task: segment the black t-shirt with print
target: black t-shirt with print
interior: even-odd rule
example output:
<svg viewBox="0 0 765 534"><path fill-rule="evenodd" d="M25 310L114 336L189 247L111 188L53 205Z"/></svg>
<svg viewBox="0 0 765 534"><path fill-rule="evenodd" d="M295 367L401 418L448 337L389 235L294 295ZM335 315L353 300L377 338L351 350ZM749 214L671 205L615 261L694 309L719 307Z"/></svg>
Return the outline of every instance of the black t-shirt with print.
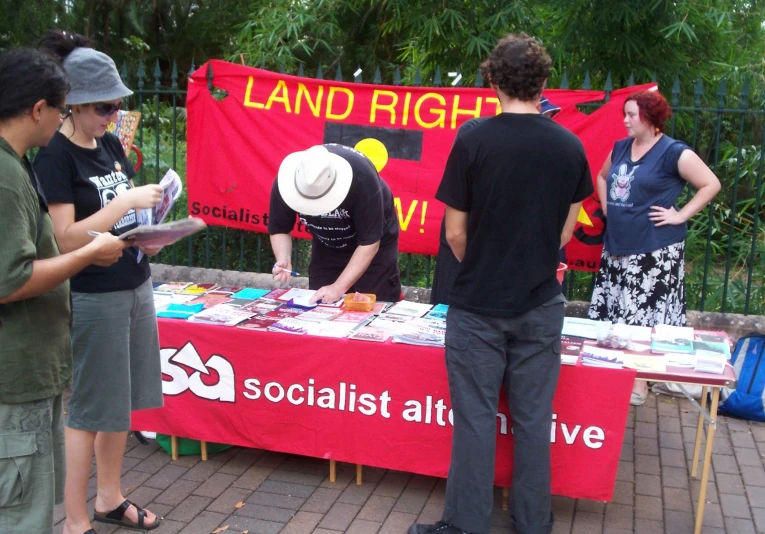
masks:
<svg viewBox="0 0 765 534"><path fill-rule="evenodd" d="M129 181L136 173L124 152L118 138L108 132L97 141L97 149L87 149L74 144L58 131L45 148L40 149L34 161L34 167L49 203L74 204L75 221L86 219L104 207L118 195L132 187ZM71 279L72 292L99 293L135 289L150 277L149 259L145 256L137 263L138 247L130 247L125 249L122 257L110 267L89 266ZM117 236L137 227L135 210L131 209L112 228L111 233Z"/></svg>
<svg viewBox="0 0 765 534"><path fill-rule="evenodd" d="M582 201L594 191L583 145L574 134L542 115L503 113L483 122L457 138L450 154L436 198L454 209L468 213L467 242L466 253L449 297L449 304L473 313L489 316L508 317L520 315L559 295L561 290L556 278L561 233L572 204Z"/></svg>
<svg viewBox="0 0 765 534"><path fill-rule="evenodd" d="M357 246L374 244L380 240L380 247L368 270L383 269L387 271L395 268L398 260L398 243L399 227L390 188L380 177L370 160L362 153L352 148L336 144L325 144L327 150L346 159L350 163L353 173L353 179L347 196L337 209L329 213L318 216L299 214L300 219L312 236L312 255L309 276L321 276L327 273L340 273L346 266ZM284 203L278 189L278 181L274 180L271 192L268 229L270 234L290 233L295 225L297 213Z"/></svg>

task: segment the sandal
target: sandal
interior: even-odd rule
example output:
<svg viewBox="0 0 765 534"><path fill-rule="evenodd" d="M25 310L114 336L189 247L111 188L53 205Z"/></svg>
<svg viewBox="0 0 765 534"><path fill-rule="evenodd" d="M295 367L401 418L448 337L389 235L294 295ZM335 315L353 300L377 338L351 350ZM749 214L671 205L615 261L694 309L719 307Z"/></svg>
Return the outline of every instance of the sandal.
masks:
<svg viewBox="0 0 765 534"><path fill-rule="evenodd" d="M126 499L119 507L109 512L100 512L94 511L94 521L111 524L133 529L152 530L158 527L160 523L160 518L156 517L155 521L149 525L145 525L147 514L145 510ZM125 517L125 513L131 505L135 507L137 511L138 521L137 523L130 519Z"/></svg>
<svg viewBox="0 0 765 534"><path fill-rule="evenodd" d="M644 395L642 395L634 391L632 391L630 403L633 406L639 406L643 405L646 401L647 397L647 393Z"/></svg>

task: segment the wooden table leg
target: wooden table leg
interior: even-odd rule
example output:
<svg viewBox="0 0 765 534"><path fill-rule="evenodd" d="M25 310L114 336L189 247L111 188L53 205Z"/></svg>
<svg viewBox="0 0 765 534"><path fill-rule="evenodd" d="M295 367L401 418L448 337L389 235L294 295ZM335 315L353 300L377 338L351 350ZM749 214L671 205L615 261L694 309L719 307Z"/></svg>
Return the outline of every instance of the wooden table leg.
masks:
<svg viewBox="0 0 765 534"><path fill-rule="evenodd" d="M176 436L172 436L170 437L171 441L171 459L174 461L178 460L178 443L177 438Z"/></svg>
<svg viewBox="0 0 765 534"><path fill-rule="evenodd" d="M691 474L692 478L697 478L697 470L704 427L704 414L700 410L698 420L696 438L693 457ZM708 387L704 386L702 389L701 404L704 409L706 409L707 401Z"/></svg>
<svg viewBox="0 0 765 534"><path fill-rule="evenodd" d="M201 460L206 462L208 458L207 447L206 441L200 441L201 451Z"/></svg>
<svg viewBox="0 0 765 534"><path fill-rule="evenodd" d="M362 485L363 481L362 470L363 472L363 467L361 464L357 464L356 467L356 484L358 485Z"/></svg>
<svg viewBox="0 0 765 534"><path fill-rule="evenodd" d="M336 480L336 462L334 459L330 459L330 482L334 483Z"/></svg>
<svg viewBox="0 0 765 534"><path fill-rule="evenodd" d="M509 508L509 503L510 489L508 488L503 488L502 493L502 510L506 512Z"/></svg>
<svg viewBox="0 0 765 534"><path fill-rule="evenodd" d="M721 388L717 387L712 389L712 400L710 410L710 417L712 421L708 426L705 448L704 458L702 467L701 484L699 492L699 499L697 507L694 534L701 534L707 489L716 424L720 389Z"/></svg>

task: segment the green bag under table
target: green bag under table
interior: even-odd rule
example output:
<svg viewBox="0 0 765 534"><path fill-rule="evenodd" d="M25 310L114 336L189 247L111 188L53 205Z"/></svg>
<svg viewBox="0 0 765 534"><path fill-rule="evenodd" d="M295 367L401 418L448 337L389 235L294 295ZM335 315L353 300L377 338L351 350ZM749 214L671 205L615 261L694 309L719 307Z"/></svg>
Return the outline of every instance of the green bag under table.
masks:
<svg viewBox="0 0 765 534"><path fill-rule="evenodd" d="M201 455L201 442L193 439L177 437L178 455ZM165 450L169 454L171 454L171 436L163 434L157 433L156 439L161 448ZM233 446L231 445L207 442L207 454L213 454L225 450Z"/></svg>

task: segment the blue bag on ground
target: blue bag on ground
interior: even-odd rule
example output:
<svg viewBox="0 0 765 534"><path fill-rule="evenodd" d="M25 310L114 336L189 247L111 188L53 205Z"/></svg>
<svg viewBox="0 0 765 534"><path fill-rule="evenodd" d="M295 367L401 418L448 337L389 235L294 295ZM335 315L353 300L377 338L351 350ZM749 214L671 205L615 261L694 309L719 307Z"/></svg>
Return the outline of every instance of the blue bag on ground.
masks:
<svg viewBox="0 0 765 534"><path fill-rule="evenodd" d="M722 388L721 393L723 401L719 409L722 413L744 419L765 422L765 335L757 333L751 333L738 340L731 359L737 378L737 389Z"/></svg>

